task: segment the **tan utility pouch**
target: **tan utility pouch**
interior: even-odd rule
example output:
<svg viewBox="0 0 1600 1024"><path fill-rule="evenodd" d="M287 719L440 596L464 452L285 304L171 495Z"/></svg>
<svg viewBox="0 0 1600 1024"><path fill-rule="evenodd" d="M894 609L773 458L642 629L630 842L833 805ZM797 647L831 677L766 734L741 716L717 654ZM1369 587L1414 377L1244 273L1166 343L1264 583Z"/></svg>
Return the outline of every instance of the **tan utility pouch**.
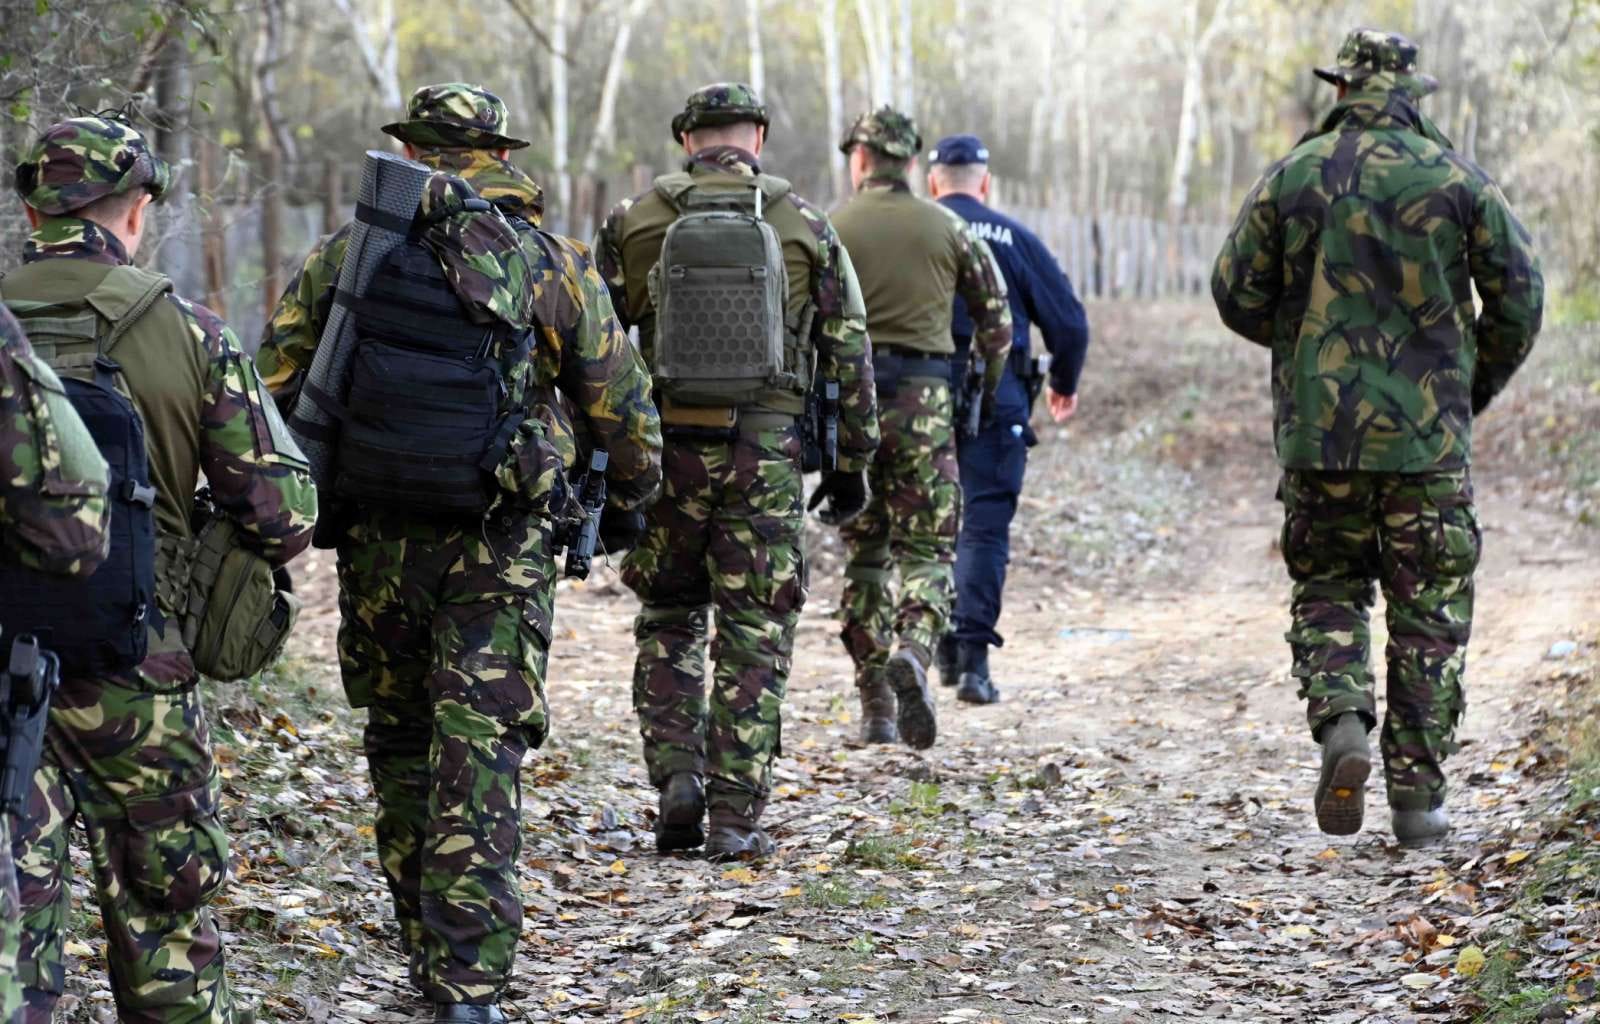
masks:
<svg viewBox="0 0 1600 1024"><path fill-rule="evenodd" d="M197 669L206 676L223 681L243 679L262 671L276 661L298 616L301 602L290 592L277 590L270 562L238 544L238 530L228 518L217 515L200 524L192 557L187 607L183 618L182 639L190 651Z"/></svg>
<svg viewBox="0 0 1600 1024"><path fill-rule="evenodd" d="M738 421L737 408L732 406L687 406L679 405L663 395L660 402L660 417L663 425L674 427L733 429Z"/></svg>

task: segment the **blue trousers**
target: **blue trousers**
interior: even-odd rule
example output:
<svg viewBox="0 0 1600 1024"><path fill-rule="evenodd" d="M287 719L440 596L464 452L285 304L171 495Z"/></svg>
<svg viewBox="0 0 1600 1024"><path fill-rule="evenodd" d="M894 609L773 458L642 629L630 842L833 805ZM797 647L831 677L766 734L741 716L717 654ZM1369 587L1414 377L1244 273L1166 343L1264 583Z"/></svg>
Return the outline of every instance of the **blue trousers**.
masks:
<svg viewBox="0 0 1600 1024"><path fill-rule="evenodd" d="M1004 640L996 631L1009 557L1009 527L1016 512L1026 467L1027 427L1004 415L977 436L960 442L958 455L963 505L955 568L957 595L951 632L957 642L1000 646Z"/></svg>

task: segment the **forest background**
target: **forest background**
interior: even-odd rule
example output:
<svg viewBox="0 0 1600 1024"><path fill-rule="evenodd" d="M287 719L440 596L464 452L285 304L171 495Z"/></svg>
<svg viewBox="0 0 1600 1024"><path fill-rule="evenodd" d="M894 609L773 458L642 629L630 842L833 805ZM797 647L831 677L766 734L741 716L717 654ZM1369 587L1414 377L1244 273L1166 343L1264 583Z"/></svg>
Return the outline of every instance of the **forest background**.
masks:
<svg viewBox="0 0 1600 1024"><path fill-rule="evenodd" d="M1425 107L1464 153L1490 169L1542 246L1559 319L1600 317L1600 0L1299 2L1291 0L1131 0L1113 5L1017 0L997 8L974 0L105 0L0 0L0 144L8 167L42 126L78 108L131 107L182 175L143 259L227 315L252 347L264 315L314 237L349 217L363 149L393 145L377 128L398 117L415 86L450 79L482 83L508 101L512 132L533 142L514 159L547 189L550 227L586 240L607 207L681 160L667 125L693 87L718 79L751 80L774 117L764 165L826 204L848 190L837 140L857 112L887 101L915 111L929 147L940 135L975 130L990 145L1002 203L1046 233L1081 290L1094 296L1140 298L1201 289L1215 242L1256 175L1320 117L1333 95L1309 70L1332 59L1347 29L1363 24L1403 30L1420 42L1424 67L1444 84ZM18 207L0 222L0 270L17 258L24 226Z"/></svg>

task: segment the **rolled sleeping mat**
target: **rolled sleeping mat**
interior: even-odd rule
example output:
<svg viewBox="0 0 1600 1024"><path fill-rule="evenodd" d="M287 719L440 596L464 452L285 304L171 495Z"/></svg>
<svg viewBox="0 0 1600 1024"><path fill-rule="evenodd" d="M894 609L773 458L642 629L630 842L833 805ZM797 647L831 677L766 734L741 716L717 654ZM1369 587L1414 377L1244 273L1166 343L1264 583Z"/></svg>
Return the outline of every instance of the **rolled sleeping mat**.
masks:
<svg viewBox="0 0 1600 1024"><path fill-rule="evenodd" d="M349 364L356 341L354 304L365 292L378 265L406 237L432 170L424 165L387 152L367 151L353 221L329 317L320 337L311 366L287 425L307 456L316 486L331 498L335 457Z"/></svg>

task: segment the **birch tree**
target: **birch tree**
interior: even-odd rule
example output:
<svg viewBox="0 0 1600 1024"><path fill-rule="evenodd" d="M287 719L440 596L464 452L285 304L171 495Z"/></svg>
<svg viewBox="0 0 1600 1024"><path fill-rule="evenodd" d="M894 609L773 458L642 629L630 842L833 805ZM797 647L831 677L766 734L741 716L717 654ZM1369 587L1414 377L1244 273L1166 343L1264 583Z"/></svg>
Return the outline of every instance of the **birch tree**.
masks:
<svg viewBox="0 0 1600 1024"><path fill-rule="evenodd" d="M758 97L765 97L766 93L764 56L760 23L761 19L762 0L745 0L746 41L749 57L749 83Z"/></svg>
<svg viewBox="0 0 1600 1024"><path fill-rule="evenodd" d="M569 144L569 104L568 0L553 0L550 29L551 44L550 63L550 110L552 175L556 194L555 226L566 231L570 224L572 197Z"/></svg>
<svg viewBox="0 0 1600 1024"><path fill-rule="evenodd" d="M889 47L889 31L886 15L877 0L855 0L867 67L867 90L872 108L891 102L894 93L892 78L893 67Z"/></svg>
<svg viewBox="0 0 1600 1024"><path fill-rule="evenodd" d="M912 0L899 0L895 53L894 93L897 104L903 112L914 113L915 101Z"/></svg>
<svg viewBox="0 0 1600 1024"><path fill-rule="evenodd" d="M824 79L827 111L825 149L828 156L829 177L833 198L839 199L848 193L847 169L844 154L839 151L838 144L844 133L843 87L838 24L837 0L822 0L819 10L819 17L824 54Z"/></svg>
<svg viewBox="0 0 1600 1024"><path fill-rule="evenodd" d="M603 81L594 127L582 164L584 214L589 222L581 225L574 221L572 228L583 227L585 236L600 214L595 177L602 156L611 151L615 129L617 99L634 25L650 6L653 0L629 0L617 17L612 46Z"/></svg>
<svg viewBox="0 0 1600 1024"><path fill-rule="evenodd" d="M376 39L359 0L333 0L334 6L345 19L363 71L378 100L385 108L398 112L404 108L405 99L399 79L398 62L398 35L394 0L378 0Z"/></svg>
<svg viewBox="0 0 1600 1024"><path fill-rule="evenodd" d="M1232 0L1217 0L1204 27L1200 28L1201 0L1186 0L1183 11L1185 47L1182 53L1184 72L1180 104L1180 117L1175 141L1171 176L1166 205L1169 225L1174 226L1181 222L1186 211L1200 124L1200 106L1203 101L1204 60L1223 28Z"/></svg>

